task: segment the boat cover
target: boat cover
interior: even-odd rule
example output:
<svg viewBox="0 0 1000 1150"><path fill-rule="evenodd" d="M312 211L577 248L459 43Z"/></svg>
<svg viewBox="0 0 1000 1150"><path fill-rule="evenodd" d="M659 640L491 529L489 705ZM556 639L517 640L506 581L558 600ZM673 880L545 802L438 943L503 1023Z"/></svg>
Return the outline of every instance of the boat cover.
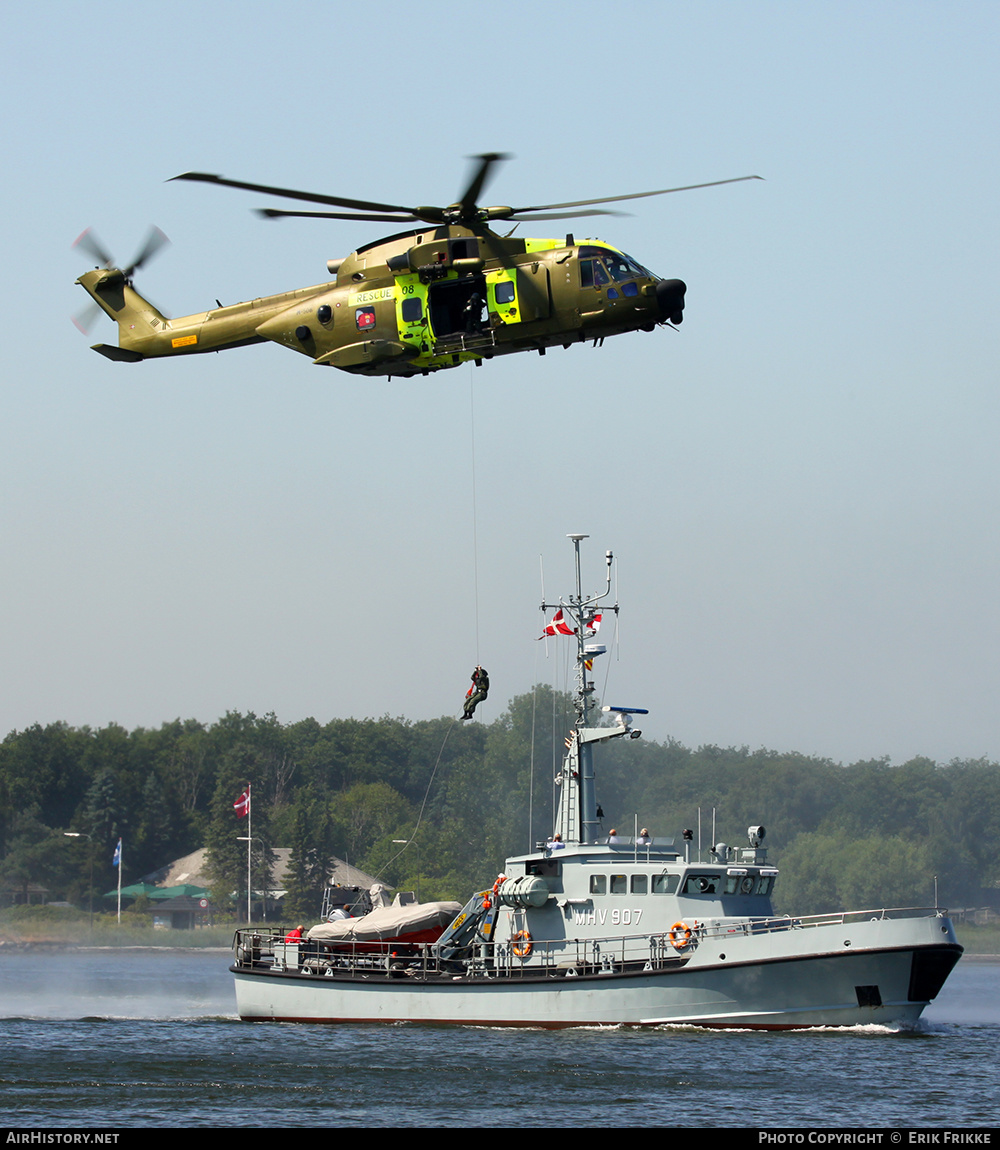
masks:
<svg viewBox="0 0 1000 1150"><path fill-rule="evenodd" d="M402 906L393 905L375 910L363 917L318 924L308 931L307 939L346 941L385 941L435 929L442 930L462 910L459 902L441 901Z"/></svg>

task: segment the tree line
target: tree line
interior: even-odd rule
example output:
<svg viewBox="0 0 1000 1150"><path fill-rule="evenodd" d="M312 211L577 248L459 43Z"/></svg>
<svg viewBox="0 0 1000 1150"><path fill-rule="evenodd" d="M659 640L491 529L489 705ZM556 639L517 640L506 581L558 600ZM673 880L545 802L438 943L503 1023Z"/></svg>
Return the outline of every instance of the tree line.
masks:
<svg viewBox="0 0 1000 1150"><path fill-rule="evenodd" d="M213 724L178 719L153 729L71 727L61 722L12 732L0 744L0 890L10 896L33 886L83 907L117 884L111 856L119 836L125 841L122 881L127 885L204 845L209 847L216 904L223 907L245 883L245 828L232 806L248 782L253 788L256 887L264 888L274 847L291 847L286 916L316 916L323 879L334 856L345 860L397 888L420 890L421 898L459 898L492 883L507 854L522 853L551 832L555 777L573 717L569 697L542 686L511 701L503 715L489 724L385 717L282 724L275 716L230 712ZM894 767L885 758L843 765L796 753L618 739L597 751L598 793L606 825L631 831L634 818L664 837L701 825L704 847L713 839L744 846L747 825L766 825L771 860L781 869L774 900L781 913L815 913L850 908L933 904L936 880L942 905L976 906L1000 880L995 844L1000 838L1000 765L982 759L941 763L919 758Z"/></svg>

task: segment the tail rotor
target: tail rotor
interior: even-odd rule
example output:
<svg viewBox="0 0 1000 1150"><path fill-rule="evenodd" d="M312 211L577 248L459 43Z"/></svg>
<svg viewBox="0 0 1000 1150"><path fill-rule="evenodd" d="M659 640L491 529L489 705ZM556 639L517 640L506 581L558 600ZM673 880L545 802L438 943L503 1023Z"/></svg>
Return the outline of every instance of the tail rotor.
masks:
<svg viewBox="0 0 1000 1150"><path fill-rule="evenodd" d="M97 261L97 265L121 277L125 284L132 286L135 272L150 260L162 249L170 244L169 238L157 227L151 226L147 238L130 264L122 269L116 268L114 259L101 243L91 228L86 228L74 242L72 247L85 253ZM88 334L101 310L97 302L93 302L71 318L74 325L84 335Z"/></svg>

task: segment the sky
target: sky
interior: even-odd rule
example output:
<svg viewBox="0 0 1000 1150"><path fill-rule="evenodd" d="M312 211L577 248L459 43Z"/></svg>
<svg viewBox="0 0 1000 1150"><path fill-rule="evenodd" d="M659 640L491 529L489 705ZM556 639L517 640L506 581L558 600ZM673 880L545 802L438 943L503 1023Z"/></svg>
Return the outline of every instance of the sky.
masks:
<svg viewBox="0 0 1000 1150"><path fill-rule="evenodd" d="M647 737L793 751L840 760L1000 756L1000 479L998 361L998 5L968 2L631 2L310 4L176 2L167 10L113 22L81 2L5 6L0 40L6 272L0 283L0 651L0 733L48 722L155 727L178 716L212 722L230 709L297 719L458 714L473 666L487 666L493 690L478 714L488 723L536 682L567 686L564 650L540 642L540 600L573 591L571 532L582 532L585 587L603 586L605 550L616 553L619 631L596 676L605 702L648 708ZM70 246L86 226L124 263L156 223L173 243L137 275L137 287L172 316L326 280L326 262L379 237L383 224L261 219L250 210L275 201L242 191L166 181L187 170L385 202L448 204L462 191L474 153L510 152L484 199L491 203L552 203L759 174L765 179L633 202L628 215L568 224L689 285L684 326L403 380L358 379L269 344L177 361L113 364L87 347L115 337L104 316L86 340L69 321L87 302L74 280L94 262ZM518 234L561 235L552 222Z"/></svg>

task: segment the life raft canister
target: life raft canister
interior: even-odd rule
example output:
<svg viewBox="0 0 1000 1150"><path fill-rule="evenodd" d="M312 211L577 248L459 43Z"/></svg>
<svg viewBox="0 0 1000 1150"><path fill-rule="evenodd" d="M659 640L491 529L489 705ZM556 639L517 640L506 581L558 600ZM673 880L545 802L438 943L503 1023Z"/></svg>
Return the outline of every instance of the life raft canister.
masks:
<svg viewBox="0 0 1000 1150"><path fill-rule="evenodd" d="M691 928L683 921L677 921L670 929L668 933L668 938L676 950L684 950L691 942L693 933Z"/></svg>
<svg viewBox="0 0 1000 1150"><path fill-rule="evenodd" d="M530 956L533 948L533 944L530 934L527 930L520 930L512 936L512 949L515 956L524 959Z"/></svg>

